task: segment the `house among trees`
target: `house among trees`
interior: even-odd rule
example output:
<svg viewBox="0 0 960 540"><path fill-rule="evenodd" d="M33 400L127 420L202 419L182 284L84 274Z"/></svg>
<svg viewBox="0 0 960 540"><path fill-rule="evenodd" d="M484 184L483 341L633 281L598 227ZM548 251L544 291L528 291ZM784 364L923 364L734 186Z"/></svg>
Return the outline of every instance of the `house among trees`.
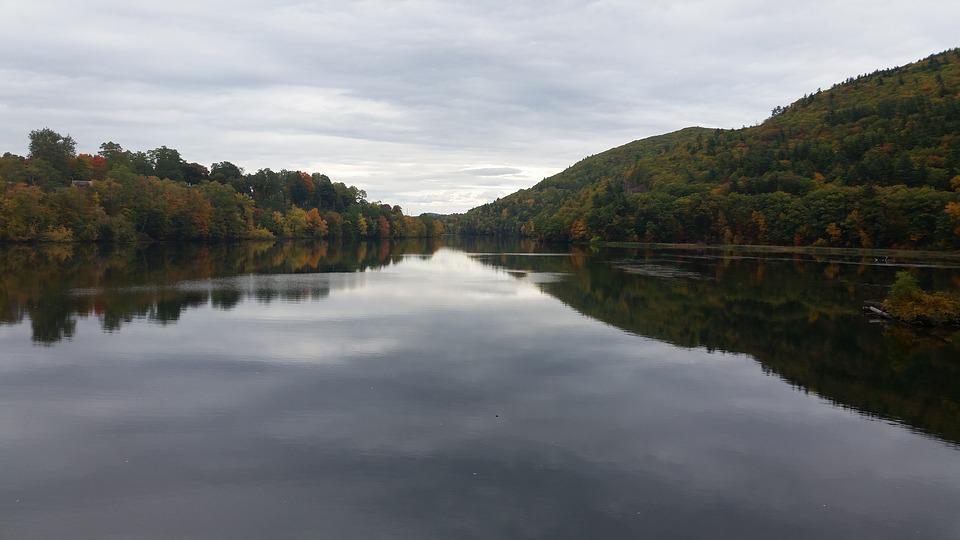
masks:
<svg viewBox="0 0 960 540"><path fill-rule="evenodd" d="M78 188L87 188L91 186L93 182L92 180L73 180L72 182L72 186Z"/></svg>

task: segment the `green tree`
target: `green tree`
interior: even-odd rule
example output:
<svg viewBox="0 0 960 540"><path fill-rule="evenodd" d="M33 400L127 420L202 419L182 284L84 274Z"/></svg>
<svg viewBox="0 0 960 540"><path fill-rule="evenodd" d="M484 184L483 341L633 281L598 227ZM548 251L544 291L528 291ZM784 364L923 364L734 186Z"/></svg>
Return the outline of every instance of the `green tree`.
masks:
<svg viewBox="0 0 960 540"><path fill-rule="evenodd" d="M162 179L168 179L178 181L185 181L184 167L186 164L176 149L169 148L165 146L149 151L147 154L151 165L153 169L153 174Z"/></svg>
<svg viewBox="0 0 960 540"><path fill-rule="evenodd" d="M76 154L76 144L73 138L68 135L64 136L48 128L44 128L29 132L29 156L31 160L41 160L46 162L59 174L59 178L55 179L65 184L70 181L70 164Z"/></svg>

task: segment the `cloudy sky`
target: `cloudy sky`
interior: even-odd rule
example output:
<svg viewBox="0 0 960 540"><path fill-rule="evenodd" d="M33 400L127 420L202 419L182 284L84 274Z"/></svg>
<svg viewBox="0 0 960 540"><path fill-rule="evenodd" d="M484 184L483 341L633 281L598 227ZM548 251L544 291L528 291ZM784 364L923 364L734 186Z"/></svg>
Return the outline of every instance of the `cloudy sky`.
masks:
<svg viewBox="0 0 960 540"><path fill-rule="evenodd" d="M738 127L762 121L771 108L855 74L898 65L959 44L960 3L942 0L773 2L769 0L536 2L510 1L214 1L0 0L0 151L26 152L26 132L44 126L75 136L81 151L95 152L102 141L112 140L134 150L165 145L179 149L187 160L205 163L229 159L250 171L263 167L319 171L367 190L371 198L401 204L408 213L463 210L534 183L583 157L629 141L691 125Z"/></svg>

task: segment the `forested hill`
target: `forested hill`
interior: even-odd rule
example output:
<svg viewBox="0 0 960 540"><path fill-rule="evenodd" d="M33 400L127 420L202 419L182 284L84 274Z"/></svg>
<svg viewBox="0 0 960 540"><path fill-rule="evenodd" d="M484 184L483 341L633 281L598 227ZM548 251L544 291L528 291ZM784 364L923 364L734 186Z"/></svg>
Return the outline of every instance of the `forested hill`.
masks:
<svg viewBox="0 0 960 540"><path fill-rule="evenodd" d="M229 161L216 162L210 167L185 161L177 150L164 146L147 152L126 150L112 141L101 144L99 154L77 154L75 140L46 128L30 132L28 157L5 153L0 159L0 241L91 241L130 242L140 240L222 240L288 238L383 238L440 236L444 225L432 216L406 217L399 206L367 201L364 190L333 181L327 175L299 171L262 169L248 174Z"/></svg>
<svg viewBox="0 0 960 540"><path fill-rule="evenodd" d="M692 128L636 141L585 159L539 184L448 219L464 234L524 235L554 240L624 240L633 241L925 248L960 248L960 49L953 49L909 65L863 75L806 96L785 107L776 107L768 120L757 126L735 130Z"/></svg>

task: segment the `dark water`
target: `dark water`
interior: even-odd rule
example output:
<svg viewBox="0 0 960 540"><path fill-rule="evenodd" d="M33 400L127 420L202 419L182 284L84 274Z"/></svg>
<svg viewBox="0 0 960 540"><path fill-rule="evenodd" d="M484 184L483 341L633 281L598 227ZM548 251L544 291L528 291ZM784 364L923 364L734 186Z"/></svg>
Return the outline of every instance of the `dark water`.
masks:
<svg viewBox="0 0 960 540"><path fill-rule="evenodd" d="M870 323L858 312L863 299L882 297L899 264L911 264L925 285L960 288L960 270L905 258L877 265L872 257L776 255L688 250L575 249L481 243L447 245L415 242L397 245L249 244L229 247L173 246L111 250L89 246L7 247L0 254L0 538L960 538L960 336Z"/></svg>

